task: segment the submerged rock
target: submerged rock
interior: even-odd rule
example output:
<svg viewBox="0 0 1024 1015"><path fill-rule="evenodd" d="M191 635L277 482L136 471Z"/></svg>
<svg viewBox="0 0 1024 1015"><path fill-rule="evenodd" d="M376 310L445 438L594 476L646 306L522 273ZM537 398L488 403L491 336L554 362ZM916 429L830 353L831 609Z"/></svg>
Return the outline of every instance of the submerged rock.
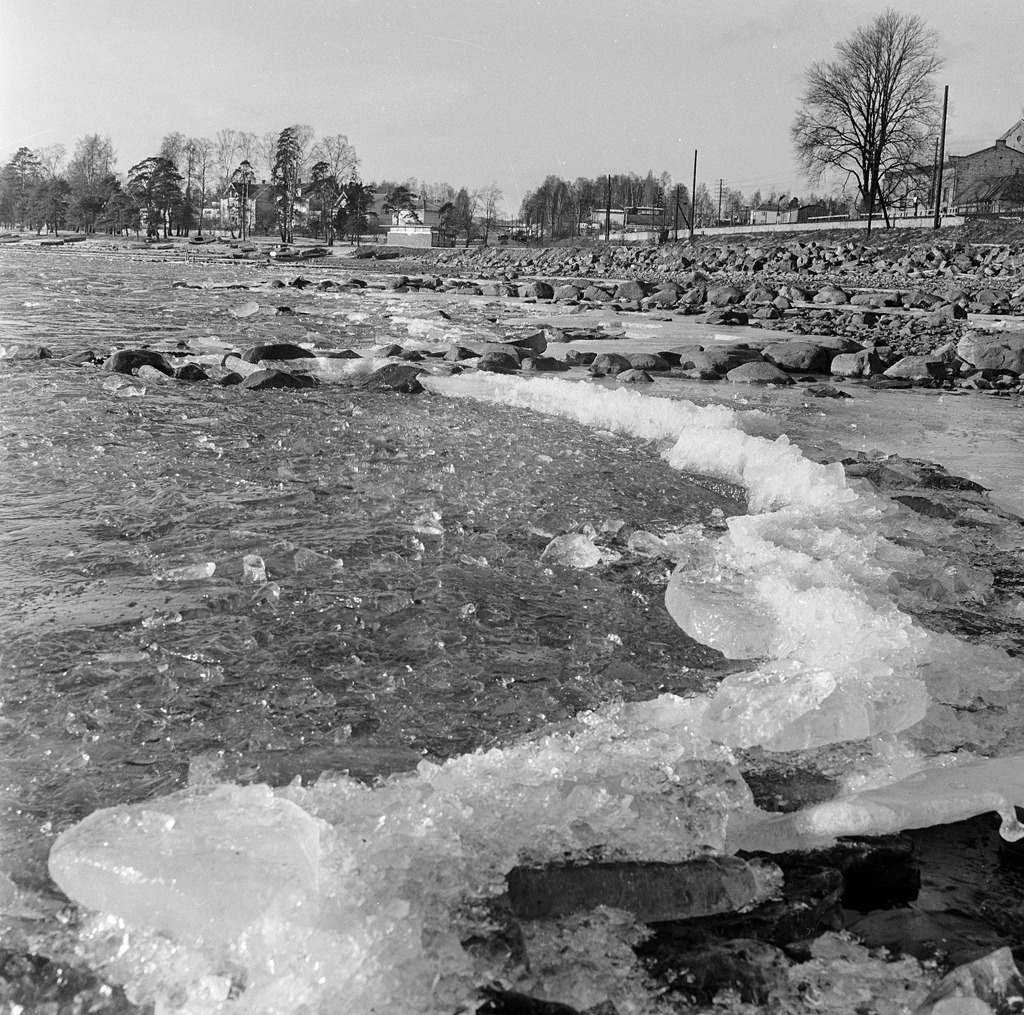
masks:
<svg viewBox="0 0 1024 1015"><path fill-rule="evenodd" d="M606 906L634 913L644 923L734 912L766 900L782 880L773 864L766 867L752 866L738 857L701 857L682 864L623 862L548 867L544 869L516 868L507 875L508 892L513 913L523 919L545 919Z"/></svg>
<svg viewBox="0 0 1024 1015"><path fill-rule="evenodd" d="M164 356L159 353L144 349L117 350L104 362L104 369L112 372L124 374L132 374L144 365L152 367L168 376L174 376L174 370Z"/></svg>
<svg viewBox="0 0 1024 1015"><path fill-rule="evenodd" d="M241 381L240 386L246 389L257 391L275 389L307 389L317 386L316 378L305 375L295 375L281 370L267 369L265 370L258 370L248 375Z"/></svg>
<svg viewBox="0 0 1024 1015"><path fill-rule="evenodd" d="M290 360L308 358L315 358L315 354L308 349L289 343L274 343L255 346L242 353L241 359L248 363L257 363L263 361Z"/></svg>
<svg viewBox="0 0 1024 1015"><path fill-rule="evenodd" d="M425 372L422 368L403 363L390 363L371 373L364 384L368 390L387 391L395 391L403 393L415 394L424 391L423 387L417 377Z"/></svg>

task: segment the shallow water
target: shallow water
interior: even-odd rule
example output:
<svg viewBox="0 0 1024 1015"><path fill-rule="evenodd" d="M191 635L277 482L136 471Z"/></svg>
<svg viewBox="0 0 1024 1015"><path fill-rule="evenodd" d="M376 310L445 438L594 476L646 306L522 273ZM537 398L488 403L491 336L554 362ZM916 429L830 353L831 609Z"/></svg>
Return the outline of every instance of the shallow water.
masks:
<svg viewBox="0 0 1024 1015"><path fill-rule="evenodd" d="M505 387L470 398L385 396L330 382L298 394L149 382L141 396L105 389L109 374L56 361L1 361L4 547L0 575L12 605L2 619L5 838L2 865L11 935L76 942L53 917L62 900L45 873L46 854L56 835L96 808L148 799L225 771L257 771L268 753L365 751L370 775L485 748L515 748L603 706L714 690L723 678L752 668L688 638L664 609L664 594L682 546L698 558L745 510L749 493L770 513L789 486L755 474L745 490L729 459L739 437L787 431L815 459L873 447L978 466L977 474L1013 507L1022 477L1012 455L1021 417L1002 401L892 393L821 405L799 393L768 396L716 386L658 382L657 394L744 409L696 417L693 447L671 468L662 453L678 422L628 426L632 403L588 424L561 387L540 413L524 410ZM144 341L172 350L184 342L211 365L220 343L244 347L270 340L367 349L394 341L442 345L454 337L498 335L518 319L545 320L543 308L481 300L267 288L255 293L222 287L295 277L252 266L200 266L58 252L0 251L0 343L41 342L58 355ZM888 576L864 598L872 610L896 600L926 628L1019 650L1024 602L1009 582L990 579L1017 549L1013 528L992 516L980 527L1007 542L983 547L974 529L892 520L889 504L857 537L886 519L901 540L897 562L923 568L921 574ZM835 497L838 479L796 468L790 533L772 533L774 541L829 565L847 537L811 526L800 498ZM1014 748L1003 699L970 704L972 728L958 739L932 714L917 739L931 750ZM574 534L603 559L597 568L567 566L544 550L562 534ZM861 749L823 748L814 763L843 774ZM493 764L520 780L530 764L498 753ZM875 582L873 558L852 568L843 582ZM300 801L314 813L332 814L338 803L313 795ZM253 298L260 313L237 319L229 311ZM914 430L898 444L895 425L909 416ZM391 812L397 822L407 805L398 786ZM971 442L979 427L989 436L982 456ZM788 468L800 457L768 444ZM449 808L470 797L440 790ZM612 756L595 753L590 765L610 765ZM633 729L637 752L651 750ZM654 823L639 832L655 842Z"/></svg>

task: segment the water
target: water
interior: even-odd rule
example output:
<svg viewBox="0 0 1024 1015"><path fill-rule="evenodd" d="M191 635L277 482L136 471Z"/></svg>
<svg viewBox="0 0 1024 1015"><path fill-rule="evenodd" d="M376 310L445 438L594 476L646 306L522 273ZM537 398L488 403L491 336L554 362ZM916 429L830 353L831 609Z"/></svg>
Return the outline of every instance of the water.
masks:
<svg viewBox="0 0 1024 1015"><path fill-rule="evenodd" d="M47 942L48 954L83 954L144 1000L168 991L193 998L238 990L255 1011L283 988L317 1006L353 988L344 963L320 989L306 959L351 931L367 1007L383 1001L417 1011L453 1003L482 972L459 953L454 912L523 855L543 859L600 847L628 855L675 859L726 846L728 814L757 842L773 836L729 772L762 743L795 751L857 792L884 786L957 749L967 758L1020 753L1019 666L1001 650L1023 648L1024 609L1012 561L1022 543L1019 525L979 504L951 523L917 516L813 461L875 446L970 468L1010 508L1019 499L1019 410L998 401L895 393L838 403L665 381L655 387L664 400L573 380L440 379L419 399L369 393L338 382L338 360L317 365L333 382L299 394L148 382L141 396L108 390L94 367L3 360L4 548L0 578L12 604L2 619L5 747L3 885L9 941ZM109 921L68 927L45 864L56 836L93 811L249 774L349 767L358 755L366 777L422 766L372 792L349 779L279 792L321 820L322 867L358 901L327 893L312 927L286 909L274 915L257 956L212 957L204 944L178 944L161 962L180 971L174 983L155 984L150 963L169 945L146 931L114 962ZM278 276L250 266L206 266L25 250L1 252L0 343L43 342L57 355L144 341L172 350L184 343L214 372L224 348L277 340L370 351L393 340L435 347L459 336L495 337L519 318L546 320L543 309L478 300L265 287L253 292L228 287L266 283ZM728 608L698 600L719 622L721 652L686 635L662 607L677 562L698 593L713 580ZM766 664L740 658L720 618L764 615ZM804 686L818 707L805 714L759 708L778 687ZM1006 810L1019 786L981 767L986 808ZM268 806L260 795L231 798L240 827ZM690 801L684 823L665 797L666 772ZM847 688L882 701L843 732L854 709ZM677 320L630 347L694 333ZM785 430L808 453L764 438ZM243 318L230 312L252 298L261 312ZM640 990L625 972L615 997ZM416 990L440 976L433 1000ZM965 794L942 804L956 815ZM406 980L380 972L409 966Z"/></svg>

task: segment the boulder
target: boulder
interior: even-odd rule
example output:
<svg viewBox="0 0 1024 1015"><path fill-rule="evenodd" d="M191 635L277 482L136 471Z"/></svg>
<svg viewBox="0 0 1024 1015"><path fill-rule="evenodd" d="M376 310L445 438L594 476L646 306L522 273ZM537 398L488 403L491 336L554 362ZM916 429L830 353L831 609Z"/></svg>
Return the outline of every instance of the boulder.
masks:
<svg viewBox="0 0 1024 1015"><path fill-rule="evenodd" d="M315 358L315 354L307 349L290 343L272 343L255 346L242 353L241 359L248 363L257 363L263 361L273 361L290 360L304 358Z"/></svg>
<svg viewBox="0 0 1024 1015"><path fill-rule="evenodd" d="M173 376L175 372L163 355L150 350L138 349L136 350L119 350L113 353L104 363L104 368L109 371L124 374L131 374L144 365L150 366L169 376Z"/></svg>
<svg viewBox="0 0 1024 1015"><path fill-rule="evenodd" d="M527 356L522 361L520 367L521 371L565 372L570 368L568 363L554 357L546 356Z"/></svg>
<svg viewBox="0 0 1024 1015"><path fill-rule="evenodd" d="M596 302L610 302L613 298L612 294L609 290L599 286L594 285L590 285L583 291L583 297L588 300Z"/></svg>
<svg viewBox="0 0 1024 1015"><path fill-rule="evenodd" d="M518 297L531 297L539 299L552 299L554 296L554 288L548 283L541 281L535 281L518 286Z"/></svg>
<svg viewBox="0 0 1024 1015"><path fill-rule="evenodd" d="M728 284L715 286L708 290L706 302L715 307L726 307L741 303L745 298L745 293L735 286Z"/></svg>
<svg viewBox="0 0 1024 1015"><path fill-rule="evenodd" d="M978 369L988 369L1020 375L1024 374L1024 334L990 334L972 331L968 331L959 340L956 351L959 357Z"/></svg>
<svg viewBox="0 0 1024 1015"><path fill-rule="evenodd" d="M616 374L616 380L622 383L649 383L653 382L653 378L645 370L635 369L627 369Z"/></svg>
<svg viewBox="0 0 1024 1015"><path fill-rule="evenodd" d="M632 353L627 355L627 357L633 369L648 371L666 371L670 369L671 365L664 357L654 353Z"/></svg>
<svg viewBox="0 0 1024 1015"><path fill-rule="evenodd" d="M577 300L581 298L582 294L582 290L576 286L571 284L564 284L554 288L553 298L557 300Z"/></svg>
<svg viewBox="0 0 1024 1015"><path fill-rule="evenodd" d="M820 373L827 372L832 358L831 351L819 343L795 340L770 344L762 352L763 359L786 371Z"/></svg>
<svg viewBox="0 0 1024 1015"><path fill-rule="evenodd" d="M389 363L372 373L366 380L365 387L370 390L387 391L415 394L424 390L418 379L419 375L425 372L423 369L406 363Z"/></svg>
<svg viewBox="0 0 1024 1015"><path fill-rule="evenodd" d="M598 355L590 366L590 371L595 374L602 375L616 375L623 371L632 369L633 365L627 357L613 353L603 353Z"/></svg>
<svg viewBox="0 0 1024 1015"><path fill-rule="evenodd" d="M679 366L684 370L693 369L723 374L745 363L762 361L759 353L749 349L743 349L733 346L713 346L702 350L684 347L677 350L680 354Z"/></svg>
<svg viewBox="0 0 1024 1015"><path fill-rule="evenodd" d="M828 286L819 291L813 298L812 303L823 305L840 305L849 303L849 295L843 290L834 286Z"/></svg>
<svg viewBox="0 0 1024 1015"><path fill-rule="evenodd" d="M647 291L641 282L634 280L630 280L619 284L616 288L614 295L615 300L634 300L638 301L642 299L647 295Z"/></svg>
<svg viewBox="0 0 1024 1015"><path fill-rule="evenodd" d="M174 370L174 377L182 381L195 382L209 380L209 375L197 363L187 363L179 367Z"/></svg>
<svg viewBox="0 0 1024 1015"><path fill-rule="evenodd" d="M947 372L946 363L942 360L933 356L911 355L902 358L883 372L884 376L891 378L902 378L914 381L927 381L945 378Z"/></svg>
<svg viewBox="0 0 1024 1015"><path fill-rule="evenodd" d="M786 385L795 383L791 376L772 364L762 361L757 362L749 362L728 371L726 376L729 381L735 383L769 384Z"/></svg>
<svg viewBox="0 0 1024 1015"><path fill-rule="evenodd" d="M832 375L860 378L880 374L886 365L879 355L872 349L863 349L857 352L839 354L832 359L829 370Z"/></svg>
<svg viewBox="0 0 1024 1015"><path fill-rule="evenodd" d="M303 389L315 387L317 383L316 379L307 375L294 375L288 372L270 368L272 369L258 370L248 375L241 381L240 386L245 389L258 391L274 389Z"/></svg>
<svg viewBox="0 0 1024 1015"><path fill-rule="evenodd" d="M548 340L543 329L528 334L508 336L502 344L513 346L523 354L527 353L539 355L545 352L548 344Z"/></svg>
<svg viewBox="0 0 1024 1015"><path fill-rule="evenodd" d="M512 352L495 350L487 352L481 356L477 364L477 369L502 374L508 374L518 372L520 368L520 361L518 356Z"/></svg>

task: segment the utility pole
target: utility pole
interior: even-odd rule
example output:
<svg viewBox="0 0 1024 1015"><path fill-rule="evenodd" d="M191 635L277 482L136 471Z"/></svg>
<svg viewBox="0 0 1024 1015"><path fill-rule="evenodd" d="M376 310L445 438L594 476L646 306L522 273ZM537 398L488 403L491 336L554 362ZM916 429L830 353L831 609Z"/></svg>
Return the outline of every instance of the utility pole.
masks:
<svg viewBox="0 0 1024 1015"><path fill-rule="evenodd" d="M606 196L605 238L605 242L608 243L610 239L610 222L611 200L611 176L609 173L607 177Z"/></svg>
<svg viewBox="0 0 1024 1015"><path fill-rule="evenodd" d="M718 205L717 224L721 227L721 215L723 196L724 180L720 178L718 192Z"/></svg>
<svg viewBox="0 0 1024 1015"><path fill-rule="evenodd" d="M689 228L689 238L692 242L694 236L695 218L695 214L697 163L698 152L695 148L691 196L691 212Z"/></svg>
<svg viewBox="0 0 1024 1015"><path fill-rule="evenodd" d="M940 137L937 182L936 203L933 226L936 230L940 228L941 212L942 180L948 99L948 85L945 85L944 92L942 123Z"/></svg>
<svg viewBox="0 0 1024 1015"><path fill-rule="evenodd" d="M938 163L938 156L939 140L937 136L934 141L933 166L933 170L931 184L931 188L928 205L931 207L933 202L937 201L937 191L936 186L939 161Z"/></svg>

